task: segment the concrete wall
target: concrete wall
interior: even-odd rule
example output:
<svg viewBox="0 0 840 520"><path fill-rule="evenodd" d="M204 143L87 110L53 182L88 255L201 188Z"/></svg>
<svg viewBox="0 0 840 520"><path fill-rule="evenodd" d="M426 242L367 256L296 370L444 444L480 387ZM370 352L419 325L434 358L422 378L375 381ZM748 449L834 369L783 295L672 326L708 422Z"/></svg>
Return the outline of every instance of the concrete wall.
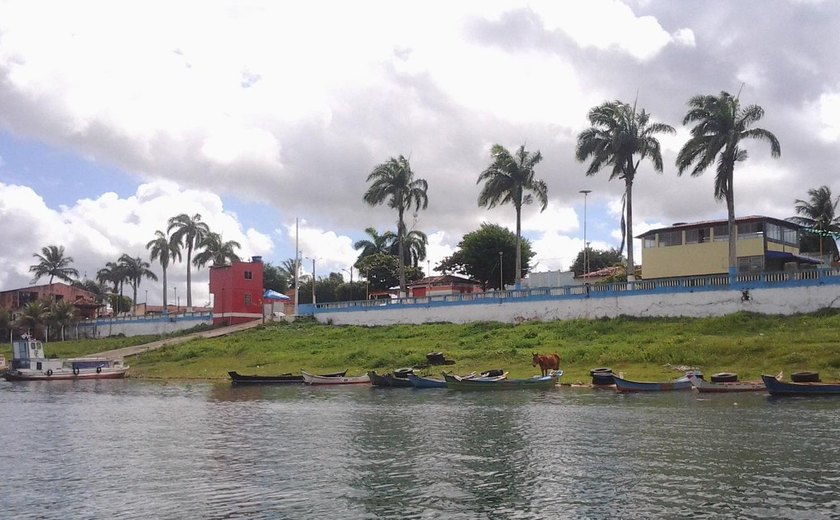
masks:
<svg viewBox="0 0 840 520"><path fill-rule="evenodd" d="M160 335L189 329L202 324L212 325L212 314L208 313L192 314L150 318L140 317L91 320L80 322L78 328L80 337L106 337L121 334L127 336L150 335Z"/></svg>
<svg viewBox="0 0 840 520"><path fill-rule="evenodd" d="M525 297L517 297L517 291L507 291L511 297L478 299L470 301L398 303L389 303L383 306L374 306L316 309L312 311L318 321L337 324L376 325L441 322L462 323L481 321L493 321L515 323L531 320L546 321L555 320L613 318L622 315L641 317L698 317L721 316L741 311L786 315L812 312L825 308L840 307L840 278L819 281L811 280L796 286L768 286L758 283L751 287L742 284L736 288L678 287L672 289L612 291L595 292L565 296L554 296L548 291L542 296L530 290Z"/></svg>

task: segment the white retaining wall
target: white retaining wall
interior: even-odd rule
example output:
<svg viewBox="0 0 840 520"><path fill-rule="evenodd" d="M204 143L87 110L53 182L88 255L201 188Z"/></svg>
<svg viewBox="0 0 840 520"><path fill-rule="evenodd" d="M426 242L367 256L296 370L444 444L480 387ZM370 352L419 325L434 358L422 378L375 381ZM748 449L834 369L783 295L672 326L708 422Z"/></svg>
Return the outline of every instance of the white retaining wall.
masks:
<svg viewBox="0 0 840 520"><path fill-rule="evenodd" d="M101 319L94 322L81 322L78 327L80 337L101 338L122 334L126 336L151 335L161 335L188 329L204 324L212 325L212 315L208 313L201 315L194 315L152 318L110 319Z"/></svg>
<svg viewBox="0 0 840 520"><path fill-rule="evenodd" d="M578 319L614 318L623 315L642 317L703 317L728 315L740 311L785 315L814 312L821 309L840 306L840 286L833 284L805 287L759 288L749 289L749 299L745 300L742 291L730 289L689 292L667 292L651 294L613 293L609 296L593 296L585 298L540 299L536 298L483 300L479 302L408 304L380 307L360 307L356 310L319 310L314 314L317 321L345 325L380 325L441 322L462 323L481 321L492 321L515 323L532 320L543 321Z"/></svg>

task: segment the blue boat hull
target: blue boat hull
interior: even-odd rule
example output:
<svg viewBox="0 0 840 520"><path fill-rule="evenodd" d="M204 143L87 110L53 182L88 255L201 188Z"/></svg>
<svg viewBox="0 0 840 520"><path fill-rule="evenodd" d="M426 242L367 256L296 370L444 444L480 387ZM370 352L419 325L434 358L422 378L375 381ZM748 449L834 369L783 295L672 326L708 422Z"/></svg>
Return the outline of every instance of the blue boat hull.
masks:
<svg viewBox="0 0 840 520"><path fill-rule="evenodd" d="M791 396L800 395L840 395L840 383L803 383L783 382L773 376L766 375L762 375L762 380L770 395L787 395Z"/></svg>
<svg viewBox="0 0 840 520"><path fill-rule="evenodd" d="M436 379L421 377L414 374L408 374L408 379L412 386L419 389L436 388L446 388L446 381Z"/></svg>

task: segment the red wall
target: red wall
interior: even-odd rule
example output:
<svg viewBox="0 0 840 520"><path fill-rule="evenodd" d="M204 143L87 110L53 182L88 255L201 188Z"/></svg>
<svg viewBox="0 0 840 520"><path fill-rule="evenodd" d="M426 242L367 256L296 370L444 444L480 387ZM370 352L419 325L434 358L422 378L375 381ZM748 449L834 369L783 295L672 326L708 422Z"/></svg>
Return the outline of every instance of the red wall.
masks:
<svg viewBox="0 0 840 520"><path fill-rule="evenodd" d="M210 272L210 292L214 295L213 302L213 324L236 324L262 318L263 270L263 262L256 262L236 262L229 266L211 267Z"/></svg>

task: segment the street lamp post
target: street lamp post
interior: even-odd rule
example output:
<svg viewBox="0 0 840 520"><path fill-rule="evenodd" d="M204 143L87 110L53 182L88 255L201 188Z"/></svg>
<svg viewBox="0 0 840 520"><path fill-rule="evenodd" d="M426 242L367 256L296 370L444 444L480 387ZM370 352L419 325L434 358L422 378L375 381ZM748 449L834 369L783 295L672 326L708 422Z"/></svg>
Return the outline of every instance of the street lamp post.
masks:
<svg viewBox="0 0 840 520"><path fill-rule="evenodd" d="M312 304L315 305L316 303L316 292L315 287L316 283L315 266L316 258L312 257L313 258L306 257L304 258L311 259L312 261Z"/></svg>
<svg viewBox="0 0 840 520"><path fill-rule="evenodd" d="M346 269L342 269L342 271L349 272L350 278L350 301L354 300L353 299L353 266L351 265L349 269L349 271Z"/></svg>
<svg viewBox="0 0 840 520"><path fill-rule="evenodd" d="M504 290L503 277L503 252L499 250L499 254L500 276L500 285L499 289L500 291Z"/></svg>
<svg viewBox="0 0 840 520"><path fill-rule="evenodd" d="M177 294L177 286L176 286L174 287L173 287L176 303L176 315L178 314L179 310L179 300Z"/></svg>
<svg viewBox="0 0 840 520"><path fill-rule="evenodd" d="M587 237L587 201L588 195L592 190L585 189L578 192L584 195L584 253L583 263L584 275L584 282L589 270L589 257Z"/></svg>

